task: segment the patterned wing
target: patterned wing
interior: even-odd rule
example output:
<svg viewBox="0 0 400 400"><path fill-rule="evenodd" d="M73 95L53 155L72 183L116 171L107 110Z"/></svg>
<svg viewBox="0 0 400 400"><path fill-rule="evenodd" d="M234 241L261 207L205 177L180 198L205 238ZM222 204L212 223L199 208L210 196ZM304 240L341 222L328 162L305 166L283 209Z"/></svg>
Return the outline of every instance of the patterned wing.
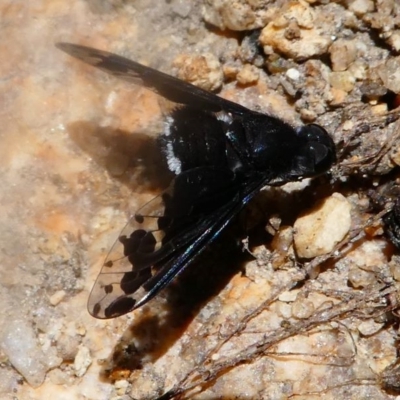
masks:
<svg viewBox="0 0 400 400"><path fill-rule="evenodd" d="M86 63L101 69L106 72L118 77L146 87L171 101L204 110L215 112L223 111L232 113L238 115L242 115L255 112L248 109L238 104L222 98L186 82L174 77L115 54L100 50L84 46L68 43L57 43L56 47L74 57Z"/></svg>
<svg viewBox="0 0 400 400"><path fill-rule="evenodd" d="M165 208L162 194L155 198L148 203L132 217L124 228L107 256L100 273L97 278L89 297L88 304L89 313L96 318L109 318L124 314L134 308L136 301L132 295L141 299L146 293L139 291L143 284L152 277L152 266L163 261L173 253L172 244L162 246L164 235L162 220Z"/></svg>
<svg viewBox="0 0 400 400"><path fill-rule="evenodd" d="M167 192L155 198L141 209L129 222L108 255L89 297L88 306L89 313L93 316L100 319L113 318L127 313L139 307L151 299L200 254L208 244L212 242L249 199L240 197L239 192L227 202L216 210L206 215L194 215L173 220L168 216L168 199L171 194Z"/></svg>

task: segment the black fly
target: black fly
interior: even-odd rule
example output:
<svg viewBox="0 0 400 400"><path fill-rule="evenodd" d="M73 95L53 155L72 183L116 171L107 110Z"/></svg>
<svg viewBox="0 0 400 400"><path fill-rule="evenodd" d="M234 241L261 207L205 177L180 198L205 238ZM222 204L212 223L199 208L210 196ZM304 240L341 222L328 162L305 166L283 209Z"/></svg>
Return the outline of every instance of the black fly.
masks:
<svg viewBox="0 0 400 400"><path fill-rule="evenodd" d="M165 128L160 137L160 144L170 169L176 176L168 189L143 207L132 217L109 253L90 295L88 306L90 314L97 318L111 318L123 315L145 304L187 267L220 233L259 190L265 185L278 184L318 175L328 170L336 159L334 143L322 127L312 124L295 129L280 119L254 111L168 75L117 55L84 46L60 42L57 47L74 57L114 75L139 84L178 104L166 119Z"/></svg>

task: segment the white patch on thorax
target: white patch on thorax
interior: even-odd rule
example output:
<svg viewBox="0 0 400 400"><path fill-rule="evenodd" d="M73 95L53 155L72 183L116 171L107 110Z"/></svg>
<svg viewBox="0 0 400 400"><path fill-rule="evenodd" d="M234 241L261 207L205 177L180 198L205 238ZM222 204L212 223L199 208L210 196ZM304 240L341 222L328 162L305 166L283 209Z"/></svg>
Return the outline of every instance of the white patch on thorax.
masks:
<svg viewBox="0 0 400 400"><path fill-rule="evenodd" d="M232 114L228 112L227 112L222 111L217 114L217 118L218 120L223 122L227 124L231 124L232 122Z"/></svg>
<svg viewBox="0 0 400 400"><path fill-rule="evenodd" d="M162 134L168 137L171 133L171 127L174 123L174 119L170 116L168 116L165 118L164 125L164 129Z"/></svg>
<svg viewBox="0 0 400 400"><path fill-rule="evenodd" d="M169 170L177 175L181 173L182 164L179 158L175 155L172 143L168 140L166 140L165 146L163 146ZM164 128L161 136L169 137L171 134L171 128L175 122L173 117L167 115L164 122Z"/></svg>
<svg viewBox="0 0 400 400"><path fill-rule="evenodd" d="M167 163L169 168L171 172L175 173L177 175L181 173L181 161L175 156L173 148L172 143L167 142L165 150Z"/></svg>

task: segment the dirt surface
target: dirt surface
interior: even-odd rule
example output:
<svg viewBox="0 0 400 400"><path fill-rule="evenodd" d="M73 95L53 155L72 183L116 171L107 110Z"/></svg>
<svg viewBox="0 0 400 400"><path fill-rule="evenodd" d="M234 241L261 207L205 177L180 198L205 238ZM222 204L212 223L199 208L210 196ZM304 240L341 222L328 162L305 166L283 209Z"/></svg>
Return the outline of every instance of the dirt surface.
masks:
<svg viewBox="0 0 400 400"><path fill-rule="evenodd" d="M355 398L394 399L400 388L397 362L399 250L386 238L382 217L389 212L398 197L399 172L400 6L395 0L319 1L244 1L74 0L69 2L40 0L33 2L5 1L0 5L2 44L0 112L1 116L0 151L2 224L0 230L0 397L4 399L135 399L178 398L211 399ZM93 319L85 309L88 295L107 253L131 214L166 187L170 179L155 142L162 120L159 98L149 91L110 77L65 55L53 46L58 40L82 44L117 53L203 86L250 108L280 117L296 126L306 123L319 123L331 134L338 148L338 161L329 174L313 180L264 190L234 226L171 287L141 309L120 318L104 321ZM311 215L316 229L302 233L301 221ZM393 238L400 217L390 213ZM245 240L239 246L232 238Z"/></svg>

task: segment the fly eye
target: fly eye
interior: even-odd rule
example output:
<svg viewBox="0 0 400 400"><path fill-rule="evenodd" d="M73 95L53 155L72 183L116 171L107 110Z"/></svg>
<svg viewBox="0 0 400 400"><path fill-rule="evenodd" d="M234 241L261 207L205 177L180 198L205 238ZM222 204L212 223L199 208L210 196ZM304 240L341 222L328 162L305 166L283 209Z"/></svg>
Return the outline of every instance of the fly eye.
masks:
<svg viewBox="0 0 400 400"><path fill-rule="evenodd" d="M328 155L328 150L326 146L322 144L318 143L313 143L310 147L310 149L314 156L315 164L318 165L325 161Z"/></svg>
<svg viewBox="0 0 400 400"><path fill-rule="evenodd" d="M303 126L296 129L296 132L299 137L302 137L310 141L313 141L322 143L326 142L327 144L327 138L329 138L330 139L328 134L326 130L322 127L316 124L308 124L310 125Z"/></svg>

